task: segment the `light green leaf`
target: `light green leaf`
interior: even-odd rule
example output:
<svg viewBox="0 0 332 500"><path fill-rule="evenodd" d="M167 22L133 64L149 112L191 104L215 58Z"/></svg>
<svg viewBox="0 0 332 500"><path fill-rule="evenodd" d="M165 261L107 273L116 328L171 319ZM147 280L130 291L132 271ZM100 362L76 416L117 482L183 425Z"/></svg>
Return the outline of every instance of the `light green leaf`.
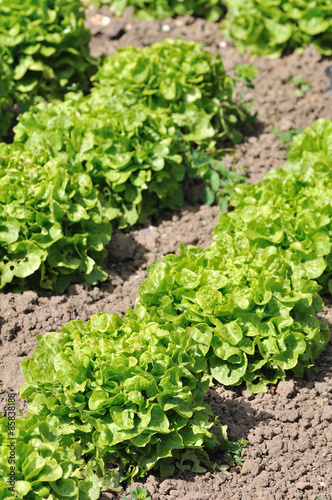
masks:
<svg viewBox="0 0 332 500"><path fill-rule="evenodd" d="M76 496L78 492L78 488L75 480L73 479L68 478L68 479L61 478L56 482L51 482L50 485L53 491L54 491L56 495L60 495L63 497L74 497Z"/></svg>
<svg viewBox="0 0 332 500"><path fill-rule="evenodd" d="M234 364L226 362L215 356L212 356L210 361L211 365L211 372L214 378L220 383L226 385L237 385L241 382L244 375L246 371L247 365L247 359L245 355L243 355L242 362L239 364Z"/></svg>

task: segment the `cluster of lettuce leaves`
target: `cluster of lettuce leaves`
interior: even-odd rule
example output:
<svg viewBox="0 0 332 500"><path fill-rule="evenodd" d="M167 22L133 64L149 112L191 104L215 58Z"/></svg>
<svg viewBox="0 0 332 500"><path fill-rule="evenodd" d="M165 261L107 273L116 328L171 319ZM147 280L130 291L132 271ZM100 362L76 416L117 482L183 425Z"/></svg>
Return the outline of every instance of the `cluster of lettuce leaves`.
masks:
<svg viewBox="0 0 332 500"><path fill-rule="evenodd" d="M158 470L162 477L171 476L176 466L183 471L203 472L207 469L222 470L211 462L207 451L217 446L226 451L228 446L226 431L212 416L211 408L202 400L212 380L208 374L206 356L213 333L205 324L187 328L174 327L170 324L163 327L151 321L142 308L139 314L129 311L125 320L114 314L97 313L85 324L78 320L66 324L60 333L50 333L37 336L39 347L31 358L26 358L21 367L25 380L20 390L20 396L28 400L29 412L23 419L17 418L17 496L7 497L33 499L52 498L91 499L98 498L99 489L121 490L120 480L142 477L150 470ZM7 491L6 478L9 472L7 442L8 420L3 417L0 421L0 472L0 491ZM89 489L91 497L85 495Z"/></svg>
<svg viewBox="0 0 332 500"><path fill-rule="evenodd" d="M98 500L100 493L100 487L98 478L92 471L87 468L85 456L87 448L76 439L74 435L64 432L56 426L56 422L51 420L47 421L39 416L28 413L24 418L18 418L14 421L0 415L0 497L7 500L41 500L45 499L52 500L66 499L75 500Z"/></svg>
<svg viewBox="0 0 332 500"><path fill-rule="evenodd" d="M219 21L224 9L223 3L219 0L88 0L87 3L98 7L102 5L109 5L115 14L119 16L124 12L125 8L130 7L134 7L134 17L141 19L145 19L149 20L155 18L162 19L176 15L192 15L205 18L211 21Z"/></svg>
<svg viewBox="0 0 332 500"><path fill-rule="evenodd" d="M209 385L209 379L206 375L206 355L211 334L204 334L204 328L175 328L170 324L163 327L149 320L147 315L137 315L131 310L125 321L115 314L97 313L85 324L78 320L65 325L60 334L52 333L37 337L41 348L35 350L33 358L26 358L21 367L25 380L20 390L20 396L28 399L29 411L65 426L67 432L74 433L83 443L89 443L91 453L105 459L111 455L115 463L121 463L121 468L132 475L142 475L152 468L161 468L162 475L171 475L174 469L174 457L180 459L180 451L186 449L201 450L204 445L214 445L217 441L210 430L213 424L208 417L212 414L209 408L203 404L203 397Z"/></svg>
<svg viewBox="0 0 332 500"><path fill-rule="evenodd" d="M220 214L214 233L219 236L244 234L250 239L253 250L274 246L294 269L299 269L306 278L317 280L323 287L323 292L332 292L332 259L331 255L332 241L332 209L331 205L332 189L331 149L332 125L331 120L316 120L313 126L293 138L285 169L275 169L265 177L264 181L256 185L247 186L244 190L241 186L236 186L231 202L235 210L226 215Z"/></svg>
<svg viewBox="0 0 332 500"><path fill-rule="evenodd" d="M8 70L4 69L8 64L13 70L10 88L7 87L8 96L23 109L38 95L48 99L62 96L69 87L87 89L89 82L89 75L96 63L89 57L89 48L90 32L85 27L85 16L80 0L14 0L9 3L5 0L0 0L0 59L1 63L0 90L0 106L2 101L3 89L3 81L2 74Z"/></svg>
<svg viewBox="0 0 332 500"><path fill-rule="evenodd" d="M89 488L96 495L99 487L118 491L120 480L144 476L148 471L157 470L165 477L173 473L175 466L184 471L191 469L197 472L216 468L207 454L212 448L227 449L226 429L213 419L210 408L204 402L203 397L214 379L225 385L240 385L243 381L252 392L266 391L268 385L284 379L288 370L301 377L305 369L311 367L329 339L328 327L314 316L323 308L318 292L329 286L331 235L331 170L329 144L332 131L332 121L320 120L294 139L286 166L271 173L258 185L238 188L233 200L235 210L220 215L211 246L204 250L191 246L182 245L178 256L169 255L149 266L149 277L141 286L134 310L128 308L124 319L115 314L98 313L85 324L78 320L69 323L60 331L37 336L39 348L22 362L21 369L25 379L19 396L28 400L29 413L18 424L19 429L33 429L33 440L27 436L19 446L26 447L19 464L19 495L13 498L43 498L29 492L47 491L55 498L83 498ZM32 471L23 459L30 452L38 465ZM65 452L76 456L69 465ZM2 444L6 429L2 419ZM6 464L2 459L0 466L6 472ZM2 481L0 487L5 491L8 486Z"/></svg>
<svg viewBox="0 0 332 500"><path fill-rule="evenodd" d="M167 206L172 208L183 203L183 197L180 183L184 177L183 155L186 148L181 136L170 122L166 126L161 117L139 102L132 103L130 99L109 96L107 92L95 92L87 96L77 93L68 93L63 103L43 103L23 114L15 131L13 150L31 151L36 156L47 153L50 159L62 155L66 157L68 173L82 172L90 177L92 184L107 198L104 206L108 219L113 221L120 228L131 226L137 222L143 222L147 216Z"/></svg>
<svg viewBox="0 0 332 500"><path fill-rule="evenodd" d="M332 132L332 121L318 120L313 126L294 138L285 169L275 169L256 185L238 186L231 200L234 210L220 215L214 233L212 245L206 250L182 246L179 256L168 255L161 261L154 262L148 269L149 279L141 285L136 308L145 307L153 321L185 327L203 323L213 329L213 337L207 357L213 377L224 385L237 385L244 381L252 392L266 391L266 384L285 379L286 371L291 369L296 376L302 376L304 369L313 366L313 362L329 339L328 328L314 316L322 309L322 302L316 292L332 292L332 262L331 258L332 234L331 182L332 178L330 143Z"/></svg>
<svg viewBox="0 0 332 500"><path fill-rule="evenodd" d="M298 376L302 376L304 368L310 368L329 338L327 326L315 318L315 313L322 310L322 302L317 293L321 288L316 282L303 278L300 272L294 271L285 259L281 257L274 246L261 251L251 248L250 241L245 235L233 237L224 234L215 236L213 244L206 250L182 246L179 256L169 255L148 267L149 278L140 288L137 308L145 307L153 321L183 327L204 325L212 336L207 358L210 372L216 380L224 385L236 386L244 382L252 393L267 391L267 384L274 384L285 379L287 370L292 370Z"/></svg>
<svg viewBox="0 0 332 500"><path fill-rule="evenodd" d="M90 176L82 172L68 172L67 156L61 155L51 158L41 152L37 155L12 149L10 145L2 143L0 147L0 177L1 181L0 202L0 289L8 283L22 286L28 277L30 286L37 288L52 288L56 282L58 291L65 289L73 279L93 283L107 278L107 273L101 269L105 254L105 245L110 241L112 228L104 212L104 203L101 193L94 187Z"/></svg>
<svg viewBox="0 0 332 500"><path fill-rule="evenodd" d="M332 4L323 0L314 0L309 2L305 0L223 0L228 9L226 17L222 24L222 30L229 37L233 38L238 49L243 52L249 50L254 56L279 56L283 53L289 53L298 48L302 49L312 42L318 51L325 55L332 55Z"/></svg>
<svg viewBox="0 0 332 500"><path fill-rule="evenodd" d="M9 109L13 102L12 99L12 94L14 86L14 76L12 68L7 62L8 58L8 53L6 49L0 46L0 111L1 115L0 124L0 138L6 134L12 118L12 114Z"/></svg>
<svg viewBox="0 0 332 500"><path fill-rule="evenodd" d="M108 57L92 80L96 90L120 96L124 93L136 102L138 100L160 115L164 116L178 127L185 141L193 142L202 148L211 150L218 142L222 144L228 139L235 143L241 142L242 136L237 127L247 118L245 111L235 103L234 79L225 73L223 64L219 54L212 59L209 51L203 51L200 43L170 38L142 49L130 47L118 50L117 55Z"/></svg>
<svg viewBox="0 0 332 500"><path fill-rule="evenodd" d="M89 95L70 92L62 102L40 103L21 115L15 130L14 142L10 145L1 144L0 175L5 187L0 194L1 224L0 228L1 276L0 289L9 283L63 291L71 282L84 281L94 284L108 276L101 268L105 246L110 239L112 227L124 228L141 222L165 208L174 208L184 203L181 182L185 176L201 175L208 183L207 200L211 204L217 196L223 204L220 192L226 193L228 174L221 164L209 159L205 151L230 140L237 141L241 138L237 128L247 117L246 112L235 103L234 82L225 72L220 58L211 59L211 53L202 50L201 44L180 39L168 39L163 42L141 49L127 48L106 59L96 78L95 86ZM231 185L244 181L243 177L230 178Z"/></svg>

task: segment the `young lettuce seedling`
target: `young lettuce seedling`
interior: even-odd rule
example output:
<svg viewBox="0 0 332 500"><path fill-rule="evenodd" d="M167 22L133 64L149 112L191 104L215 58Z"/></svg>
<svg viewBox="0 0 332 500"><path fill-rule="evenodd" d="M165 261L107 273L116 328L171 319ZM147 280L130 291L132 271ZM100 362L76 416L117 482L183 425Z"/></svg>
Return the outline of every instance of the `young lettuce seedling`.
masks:
<svg viewBox="0 0 332 500"><path fill-rule="evenodd" d="M137 487L136 490L130 489L128 490L128 494L132 497L130 498L126 496L122 497L122 500L151 500L151 497L147 496L148 494L147 490L144 488Z"/></svg>
<svg viewBox="0 0 332 500"><path fill-rule="evenodd" d="M296 96L296 97L300 98L304 97L305 93L310 89L310 83L306 80L300 75L296 75L292 78L291 82L294 86L295 88L294 92Z"/></svg>
<svg viewBox="0 0 332 500"><path fill-rule="evenodd" d="M249 63L245 63L247 64L239 65L235 65L234 69L236 77L241 80L245 82L245 83L248 88L254 88L253 80L254 80L259 73L259 70L255 69L253 65Z"/></svg>

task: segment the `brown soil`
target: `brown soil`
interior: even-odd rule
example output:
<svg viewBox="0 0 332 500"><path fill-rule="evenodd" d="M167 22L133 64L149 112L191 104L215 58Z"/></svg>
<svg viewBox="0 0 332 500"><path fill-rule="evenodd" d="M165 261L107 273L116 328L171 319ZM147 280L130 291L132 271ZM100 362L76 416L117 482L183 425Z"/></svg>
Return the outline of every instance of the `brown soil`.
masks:
<svg viewBox="0 0 332 500"><path fill-rule="evenodd" d="M331 432L332 410L332 347L331 342L317 361L318 374L307 372L303 380L288 380L279 384L274 392L255 396L242 388L232 390L216 387L208 393L206 399L222 423L228 425L230 438L236 440L241 437L250 440L243 454L244 462L242 469L234 467L231 475L206 473L202 475L186 474L163 480L152 475L147 478L145 484L153 500L186 499L283 500L332 500L332 439ZM91 51L93 55L114 53L116 48L130 45L143 46L170 36L177 36L203 42L211 52L222 56L226 70L231 73L235 64L252 63L260 72L255 81L255 89L246 90L246 99L258 117L256 125L248 129L244 141L237 147L235 155L226 157L226 165L238 164L245 167L250 182L258 182L270 169L284 164L286 146L272 132L272 128L279 125L282 131L300 127L305 128L318 118L332 118L332 96L324 93L329 84L323 70L330 64L310 46L302 55L296 54L280 59L252 59L247 55L240 55L229 41L225 42L216 24L189 17L149 22L133 20L129 8L122 19L111 18L109 24L102 26L103 16L110 16L110 11L104 7L98 11L90 8L88 23L93 32ZM4 410L8 391L18 392L22 380L18 366L26 355L30 355L37 344L35 338L36 334L59 329L64 323L77 318L86 320L97 311L124 313L126 307L133 306L138 293L138 287L146 277L146 267L153 261L168 253L177 251L180 243L193 244L203 247L207 246L219 212L217 207L200 206L187 203L184 207L173 212L166 212L156 221L147 221L144 226L131 231L115 233L109 246L109 257L106 263L109 270L109 279L99 286L72 285L64 295L48 293L42 297L31 291L22 294L0 293L0 411ZM300 75L310 82L310 90L301 98L296 98L291 80L294 75ZM332 326L332 306L327 302L321 317ZM25 402L20 400L18 407L25 411ZM112 494L103 494L102 499L113 498Z"/></svg>

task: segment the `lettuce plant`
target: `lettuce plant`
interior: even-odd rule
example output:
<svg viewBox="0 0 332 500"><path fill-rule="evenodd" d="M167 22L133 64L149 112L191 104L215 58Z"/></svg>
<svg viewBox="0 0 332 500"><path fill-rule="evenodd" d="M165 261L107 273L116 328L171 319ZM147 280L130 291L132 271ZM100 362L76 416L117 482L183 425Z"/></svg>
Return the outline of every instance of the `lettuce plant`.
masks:
<svg viewBox="0 0 332 500"><path fill-rule="evenodd" d="M324 292L329 287L332 293L331 279L332 271L331 249L332 245L332 210L330 201L332 194L331 186L332 176L330 153L330 146L332 134L332 122L327 120L318 120L313 126L294 137L289 154L289 159L284 169L274 169L261 183L244 187L240 186L235 188L231 203L237 209L225 215L220 215L215 231L216 235L228 234L244 234L250 239L253 249L275 246L278 250L293 267L298 267L307 278L317 280L324 285Z"/></svg>
<svg viewBox="0 0 332 500"><path fill-rule="evenodd" d="M8 428L14 428L11 420L9 424L8 417L2 417L0 413L0 497L9 500L40 500L44 499L53 500L65 499L76 500L98 500L100 493L99 478L91 471L87 470L84 454L87 450L74 436L59 429L54 422L47 422L35 415L28 414L23 418L15 418L15 431L9 432ZM16 481L9 483L13 476ZM14 476L10 474L14 469Z"/></svg>
<svg viewBox="0 0 332 500"><path fill-rule="evenodd" d="M111 226L104 214L102 195L93 187L91 179L86 173L78 172L69 174L67 168L67 156L62 154L50 159L42 152L36 157L15 149L3 143L0 147L0 176L1 180L0 203L0 289L8 283L19 283L21 287L29 286L53 289L57 291L63 291L71 281L86 281L92 284L108 276L101 267L105 254L104 248L111 235Z"/></svg>
<svg viewBox="0 0 332 500"><path fill-rule="evenodd" d="M121 228L130 226L165 207L173 208L184 201L180 183L184 179L185 170L182 153L187 149L180 135L171 123L167 128L161 116L140 103L130 106L130 100L109 96L105 93L96 92L86 97L71 92L63 103L42 103L20 116L20 124L15 128L15 147L36 154L44 152L49 159L65 153L67 160L67 171L71 175L78 171L89 176L93 185L104 194L108 202L107 217Z"/></svg>
<svg viewBox="0 0 332 500"><path fill-rule="evenodd" d="M58 427L59 431L74 437L88 450L90 456L118 465L126 477L143 476L150 470L159 469L163 477L172 474L176 461L193 463L194 471L204 471L199 463L211 467L207 452L202 448L211 448L219 442L212 432L211 409L202 401L211 379L206 375L206 354L209 349L212 336L211 331L204 323L187 328L175 327L171 324L162 326L154 322L142 310L137 314L129 310L125 320L114 314L97 313L85 324L78 320L66 324L60 333L51 333L36 336L40 347L35 350L32 358L25 358L20 368L25 379L20 391L20 397L27 398L30 413Z"/></svg>
<svg viewBox="0 0 332 500"><path fill-rule="evenodd" d="M316 282L303 278L300 272L294 273L285 259L277 253L277 249L273 247L260 250L250 245L250 240L243 234L233 238L227 234L216 234L212 245L205 250L182 245L178 256L168 255L160 261L155 261L148 269L149 278L141 285L136 307L139 312L143 306L151 320L163 325L170 324L184 328L204 324L212 337L210 350L206 354L210 371L216 380L225 385L238 385L244 381L251 392L267 391L266 385L285 379L287 369L302 376L304 368L312 366L313 360L318 356L329 337L326 325L315 319L315 312L322 310L322 302L317 293L321 288Z"/></svg>
<svg viewBox="0 0 332 500"><path fill-rule="evenodd" d="M176 15L194 15L198 17L203 17L211 21L216 21L220 19L223 9L222 3L218 0L131 0L88 0L88 4L98 7L102 5L109 5L117 15L121 15L126 7L130 6L134 7L134 17L145 19L150 19L155 18L162 19Z"/></svg>
<svg viewBox="0 0 332 500"><path fill-rule="evenodd" d="M332 4L323 0L315 0L308 2L304 0L245 0L223 0L228 9L226 18L222 25L225 34L234 39L236 46L242 51L249 50L254 56L279 56L284 52L288 53L297 48L303 48L313 42L317 50L326 55L332 55Z"/></svg>
<svg viewBox="0 0 332 500"><path fill-rule="evenodd" d="M60 95L71 85L86 88L88 83L87 72L92 62L90 58L88 45L90 36L89 31L84 27L85 18L81 2L77 0L12 0L9 5L8 0L0 0L0 46L7 48L9 53L9 62L14 71L15 91L15 100L23 103L31 100L32 96L41 95L47 97Z"/></svg>
<svg viewBox="0 0 332 500"><path fill-rule="evenodd" d="M111 55L106 59L93 79L98 90L120 96L124 93L135 100L145 104L154 111L177 125L184 139L207 149L213 148L216 142L222 145L229 139L235 144L241 140L240 126L248 117L245 111L235 101L235 82L225 71L219 55L212 59L210 52L202 50L202 44L177 38L164 40L142 49L131 47L118 50L116 55Z"/></svg>

